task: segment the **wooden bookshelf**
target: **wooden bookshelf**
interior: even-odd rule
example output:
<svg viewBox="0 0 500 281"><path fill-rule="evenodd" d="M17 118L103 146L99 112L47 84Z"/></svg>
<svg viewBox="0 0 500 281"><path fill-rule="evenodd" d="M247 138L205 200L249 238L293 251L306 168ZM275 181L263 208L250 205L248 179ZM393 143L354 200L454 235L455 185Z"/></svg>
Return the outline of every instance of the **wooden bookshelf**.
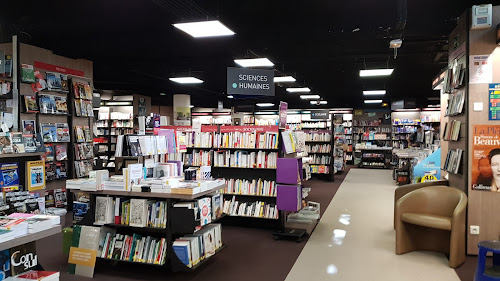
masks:
<svg viewBox="0 0 500 281"><path fill-rule="evenodd" d="M15 158L34 157L46 155L45 154L44 152L36 152L34 153L20 153L4 154L0 154L0 158Z"/></svg>

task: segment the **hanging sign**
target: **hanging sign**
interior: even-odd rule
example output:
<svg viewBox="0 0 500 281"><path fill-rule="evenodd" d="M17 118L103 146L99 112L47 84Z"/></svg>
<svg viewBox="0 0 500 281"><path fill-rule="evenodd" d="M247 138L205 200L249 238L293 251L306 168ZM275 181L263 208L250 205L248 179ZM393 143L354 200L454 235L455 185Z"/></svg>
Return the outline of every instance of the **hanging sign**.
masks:
<svg viewBox="0 0 500 281"><path fill-rule="evenodd" d="M279 112L279 128L282 129L286 129L287 115L287 109L288 105L286 102L280 101Z"/></svg>
<svg viewBox="0 0 500 281"><path fill-rule="evenodd" d="M227 70L227 93L233 95L250 95L271 96L275 96L274 75L274 70L252 69L228 67Z"/></svg>
<svg viewBox="0 0 500 281"><path fill-rule="evenodd" d="M489 84L489 120L500 120L500 83L495 83L493 84Z"/></svg>
<svg viewBox="0 0 500 281"><path fill-rule="evenodd" d="M329 110L318 110L316 111L312 111L310 116L312 120L313 119L319 119L328 120L329 118Z"/></svg>

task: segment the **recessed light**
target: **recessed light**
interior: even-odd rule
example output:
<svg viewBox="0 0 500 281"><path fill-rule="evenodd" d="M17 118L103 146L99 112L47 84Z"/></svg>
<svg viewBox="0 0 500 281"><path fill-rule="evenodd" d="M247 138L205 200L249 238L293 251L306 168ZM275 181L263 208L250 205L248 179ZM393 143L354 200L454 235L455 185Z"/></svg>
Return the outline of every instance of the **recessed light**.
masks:
<svg viewBox="0 0 500 281"><path fill-rule="evenodd" d="M161 93L158 95L162 96L166 96L166 93Z"/></svg>
<svg viewBox="0 0 500 281"><path fill-rule="evenodd" d="M314 105L318 105L318 101L310 101L310 104ZM323 101L319 101L319 104L327 104L327 101L321 100Z"/></svg>
<svg viewBox="0 0 500 281"><path fill-rule="evenodd" d="M261 107L271 107L275 105L272 103L257 103L256 106Z"/></svg>
<svg viewBox="0 0 500 281"><path fill-rule="evenodd" d="M364 77L379 76L386 76L391 75L394 69L373 69L369 70L360 70L360 74L359 72L360 77Z"/></svg>
<svg viewBox="0 0 500 281"><path fill-rule="evenodd" d="M322 98L318 95L300 95L300 98L303 99L319 99Z"/></svg>
<svg viewBox="0 0 500 281"><path fill-rule="evenodd" d="M193 37L198 38L208 37L223 36L228 36L236 34L219 21L215 20L216 21L206 21L183 23L173 24L173 26L185 32Z"/></svg>
<svg viewBox="0 0 500 281"><path fill-rule="evenodd" d="M382 100L365 100L364 103L368 104L381 103L382 103Z"/></svg>
<svg viewBox="0 0 500 281"><path fill-rule="evenodd" d="M234 60L234 62L242 67L271 67L275 65L268 59L266 58L256 58L254 59L240 59Z"/></svg>
<svg viewBox="0 0 500 281"><path fill-rule="evenodd" d="M290 76L282 76L280 77L274 77L274 82L277 83L291 82L295 82L297 80L294 77Z"/></svg>
<svg viewBox="0 0 500 281"><path fill-rule="evenodd" d="M369 95L384 95L386 94L386 90L372 90L368 91L363 91L363 94L368 96Z"/></svg>
<svg viewBox="0 0 500 281"><path fill-rule="evenodd" d="M194 77L176 77L174 78L169 78L169 80L177 83L184 84L199 84L204 82L204 81Z"/></svg>
<svg viewBox="0 0 500 281"><path fill-rule="evenodd" d="M190 105L189 107L192 108L194 108L194 105Z"/></svg>
<svg viewBox="0 0 500 281"><path fill-rule="evenodd" d="M228 95L227 98L232 99L235 97L231 95Z"/></svg>
<svg viewBox="0 0 500 281"><path fill-rule="evenodd" d="M312 91L308 88L308 87L305 87L301 88L287 88L286 91L290 93L303 93Z"/></svg>

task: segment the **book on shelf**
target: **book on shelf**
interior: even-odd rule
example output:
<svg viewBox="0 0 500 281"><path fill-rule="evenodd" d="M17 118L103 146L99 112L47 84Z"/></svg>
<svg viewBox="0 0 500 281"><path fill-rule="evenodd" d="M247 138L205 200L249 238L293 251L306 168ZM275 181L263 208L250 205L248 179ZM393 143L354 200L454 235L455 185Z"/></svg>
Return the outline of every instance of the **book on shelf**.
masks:
<svg viewBox="0 0 500 281"><path fill-rule="evenodd" d="M266 196L276 196L276 181L263 180L260 178L258 179L247 180L245 179L226 179L226 183L227 185L223 192L227 194L255 195Z"/></svg>
<svg viewBox="0 0 500 281"><path fill-rule="evenodd" d="M275 204L269 204L262 201L256 201L240 202L234 195L231 200L224 200L223 208L223 212L231 216L255 217L258 218L273 218L277 219L279 213L277 209Z"/></svg>
<svg viewBox="0 0 500 281"><path fill-rule="evenodd" d="M61 87L60 91L66 93L70 92L69 91L68 76L69 75L64 74L60 74L61 80Z"/></svg>
<svg viewBox="0 0 500 281"><path fill-rule="evenodd" d="M17 162L13 163L0 163L0 187L2 191L3 191L5 187L17 187L17 190L20 184L19 164L20 163Z"/></svg>
<svg viewBox="0 0 500 281"><path fill-rule="evenodd" d="M458 174L459 172L463 150L459 149L455 149L457 150L449 150L444 164L443 169L451 173Z"/></svg>
<svg viewBox="0 0 500 281"><path fill-rule="evenodd" d="M27 161L26 164L26 187L27 187L29 191L36 190L45 189L46 184L45 169L45 161L43 160L40 160L36 161Z"/></svg>
<svg viewBox="0 0 500 281"><path fill-rule="evenodd" d="M23 133L28 133L32 134L36 133L36 121L34 120L22 120L23 128Z"/></svg>
<svg viewBox="0 0 500 281"><path fill-rule="evenodd" d="M40 126L42 128L40 128L44 143L45 142L57 142L57 129L56 124L52 123L41 123Z"/></svg>
<svg viewBox="0 0 500 281"><path fill-rule="evenodd" d="M40 113L49 114L57 114L56 104L55 100L55 96L51 95L41 95L41 94L38 96L39 100L39 107Z"/></svg>
<svg viewBox="0 0 500 281"><path fill-rule="evenodd" d="M70 142L70 136L69 127L67 123L57 123L55 124L56 126L57 142Z"/></svg>
<svg viewBox="0 0 500 281"><path fill-rule="evenodd" d="M54 96L56 109L57 114L68 114L68 107L66 97L58 96Z"/></svg>
<svg viewBox="0 0 500 281"><path fill-rule="evenodd" d="M66 144L55 144L54 147L55 153L55 157L56 161L63 161L68 159L67 156Z"/></svg>
<svg viewBox="0 0 500 281"><path fill-rule="evenodd" d="M212 224L193 234L178 238L173 243L172 247L178 259L185 265L190 268L196 265L200 262L214 255L216 251L220 249L223 246L221 233L223 232L220 224Z"/></svg>
<svg viewBox="0 0 500 281"><path fill-rule="evenodd" d="M221 217L222 215L222 206L223 198L222 194L218 193L214 195L212 195L211 201L212 211L211 209L212 215L212 221L217 219Z"/></svg>
<svg viewBox="0 0 500 281"><path fill-rule="evenodd" d="M21 64L21 82L24 83L35 83L36 81L35 82L34 70L33 65L23 64Z"/></svg>
<svg viewBox="0 0 500 281"><path fill-rule="evenodd" d="M59 73L50 72L46 72L46 75L47 87L49 91L60 91L61 89L61 78Z"/></svg>
<svg viewBox="0 0 500 281"><path fill-rule="evenodd" d="M245 148L278 149L278 133L272 132L267 132L263 133L259 132L231 132L227 133L215 133L214 142L214 148Z"/></svg>
<svg viewBox="0 0 500 281"><path fill-rule="evenodd" d="M98 227L75 225L73 228L73 234L72 245L78 245L78 249L84 249L92 251L99 251L99 242L101 229ZM75 264L69 262L68 273L83 276L92 278L94 273L94 266Z"/></svg>
<svg viewBox="0 0 500 281"><path fill-rule="evenodd" d="M276 152L267 153L263 151L259 151L257 152L241 150L232 152L230 151L222 151L214 154L214 167L228 167L251 168L276 168L276 163L278 155Z"/></svg>
<svg viewBox="0 0 500 281"><path fill-rule="evenodd" d="M39 112L39 110L36 98L35 96L28 96L26 95L22 97L24 97L24 101L25 111L27 113L35 113Z"/></svg>
<svg viewBox="0 0 500 281"><path fill-rule="evenodd" d="M81 107L81 103L79 99L75 99L74 101L75 107L75 113L77 117L81 117L82 115Z"/></svg>
<svg viewBox="0 0 500 281"><path fill-rule="evenodd" d="M207 197L199 199L198 200L198 207L200 215L199 214L200 222L200 226L203 226L207 224L211 223L212 219L212 213L211 215L212 210L211 205L211 198Z"/></svg>
<svg viewBox="0 0 500 281"><path fill-rule="evenodd" d="M24 153L26 152L23 140L22 133L23 132L12 132L11 135L12 145L12 149L13 153Z"/></svg>
<svg viewBox="0 0 500 281"><path fill-rule="evenodd" d="M0 150L1 154L6 154L13 153L12 140L9 132L0 132Z"/></svg>

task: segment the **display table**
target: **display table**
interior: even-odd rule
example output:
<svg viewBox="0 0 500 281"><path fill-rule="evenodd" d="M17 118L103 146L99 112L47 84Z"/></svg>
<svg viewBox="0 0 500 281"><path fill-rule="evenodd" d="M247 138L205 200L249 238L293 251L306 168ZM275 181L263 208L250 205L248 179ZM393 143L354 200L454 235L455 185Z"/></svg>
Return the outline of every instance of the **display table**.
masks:
<svg viewBox="0 0 500 281"><path fill-rule="evenodd" d="M0 251L8 249L25 244L45 238L56 234L61 233L62 229L61 225L58 225L53 227L46 230L41 231L17 237L11 240L10 240L0 243Z"/></svg>

